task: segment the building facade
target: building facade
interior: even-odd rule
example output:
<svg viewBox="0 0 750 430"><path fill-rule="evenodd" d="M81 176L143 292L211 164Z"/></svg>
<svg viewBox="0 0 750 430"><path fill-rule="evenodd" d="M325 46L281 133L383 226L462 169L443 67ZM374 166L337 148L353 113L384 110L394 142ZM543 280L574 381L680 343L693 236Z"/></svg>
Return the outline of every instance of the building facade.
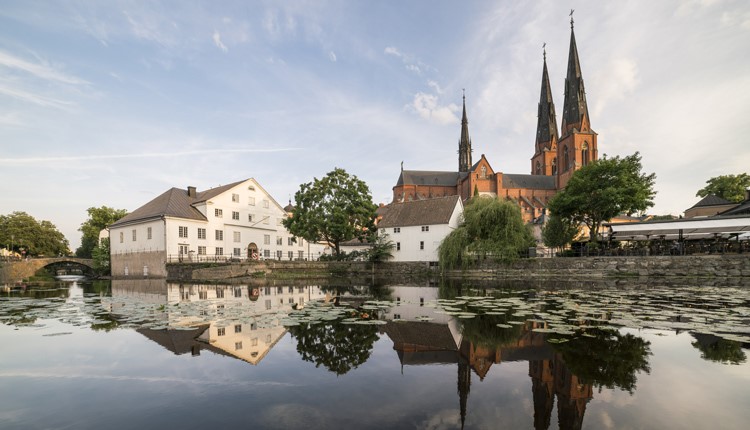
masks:
<svg viewBox="0 0 750 430"><path fill-rule="evenodd" d="M571 21L571 34L561 127L558 131L555 109L546 61L546 51L544 54L537 127L533 154L531 158L530 174L509 174L494 170L483 153L478 161L472 163L472 144L469 133L465 97L464 95L460 137L458 147L458 171L418 171L402 169L397 182L393 189L393 202L405 202L457 195L464 201L475 195L485 195L512 200L520 206L524 220L529 223L543 214L551 197L565 186L574 172L598 158L597 134L591 128L586 96L572 20Z"/></svg>
<svg viewBox="0 0 750 430"><path fill-rule="evenodd" d="M454 195L445 197L410 201L391 204L378 224L379 234L388 237L394 244L391 261L438 261L438 249L443 239L458 226L463 212L463 205L459 196Z"/></svg>
<svg viewBox="0 0 750 430"><path fill-rule="evenodd" d="M289 215L260 185L252 178L200 192L190 185L187 189L172 188L109 226L112 277L166 277L166 261L215 261L257 259L293 260L298 259L316 259L327 250L325 246L307 242L290 234L281 223Z"/></svg>

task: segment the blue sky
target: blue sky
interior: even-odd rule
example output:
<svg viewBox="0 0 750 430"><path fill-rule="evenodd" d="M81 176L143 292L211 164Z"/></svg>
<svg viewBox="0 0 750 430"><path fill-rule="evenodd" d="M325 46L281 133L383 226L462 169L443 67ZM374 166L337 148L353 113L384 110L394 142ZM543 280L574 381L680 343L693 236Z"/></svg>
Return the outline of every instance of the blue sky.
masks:
<svg viewBox="0 0 750 430"><path fill-rule="evenodd" d="M711 176L750 171L750 4L741 0L592 2L418 1L163 1L4 1L0 13L0 214L22 211L54 223L76 248L80 241L79 225L87 218L86 208L105 205L132 211L169 188L195 186L200 190L254 176L283 205L302 184L339 166L367 182L376 203L389 201L403 160L405 169L456 170L462 92L465 87L475 160L485 153L496 172L530 173L542 68L542 44L546 42L549 73L558 114L562 111L564 82L570 34L569 9L575 9L575 30L593 129L599 133L599 154L626 155L641 151L645 171L656 173L657 202L650 214L679 214L699 200L694 195Z"/></svg>

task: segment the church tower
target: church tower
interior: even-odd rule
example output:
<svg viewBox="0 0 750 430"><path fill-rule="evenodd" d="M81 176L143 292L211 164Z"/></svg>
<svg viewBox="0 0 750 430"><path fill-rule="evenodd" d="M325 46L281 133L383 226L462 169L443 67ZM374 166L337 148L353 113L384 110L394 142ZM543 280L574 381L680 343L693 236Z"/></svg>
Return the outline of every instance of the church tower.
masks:
<svg viewBox="0 0 750 430"><path fill-rule="evenodd" d="M471 141L468 130L468 123L465 102L465 93L463 96L463 111L461 133L458 152L459 156L458 171L461 172L469 172L472 165L472 154Z"/></svg>
<svg viewBox="0 0 750 430"><path fill-rule="evenodd" d="M546 61L546 48L543 54L543 69L540 100L538 107L538 118L535 147L535 153L531 160L531 174L551 176L557 174L557 156L558 132L556 121L555 107L553 102Z"/></svg>
<svg viewBox="0 0 750 430"><path fill-rule="evenodd" d="M571 33L564 101L561 135L557 148L557 160L558 188L564 188L575 170L577 170L598 158L597 139L597 134L591 129L584 85L575 38L573 20L571 16Z"/></svg>

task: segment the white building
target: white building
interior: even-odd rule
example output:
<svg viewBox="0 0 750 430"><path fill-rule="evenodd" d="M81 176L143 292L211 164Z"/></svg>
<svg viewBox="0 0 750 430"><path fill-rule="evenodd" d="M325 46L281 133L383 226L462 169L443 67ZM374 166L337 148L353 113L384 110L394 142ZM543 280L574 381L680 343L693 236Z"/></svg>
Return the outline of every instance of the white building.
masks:
<svg viewBox="0 0 750 430"><path fill-rule="evenodd" d="M113 277L166 277L166 261L223 261L230 258L239 260L256 258L285 260L306 259L317 259L325 250L325 246L294 238L281 223L289 215L260 185L254 178L245 180L199 192L193 186L186 189L172 188L111 225L109 229Z"/></svg>
<svg viewBox="0 0 750 430"><path fill-rule="evenodd" d="M389 205L378 225L380 235L386 235L395 244L392 261L438 261L438 249L443 239L452 231L457 228L463 213L463 205L459 196L446 197L396 203Z"/></svg>

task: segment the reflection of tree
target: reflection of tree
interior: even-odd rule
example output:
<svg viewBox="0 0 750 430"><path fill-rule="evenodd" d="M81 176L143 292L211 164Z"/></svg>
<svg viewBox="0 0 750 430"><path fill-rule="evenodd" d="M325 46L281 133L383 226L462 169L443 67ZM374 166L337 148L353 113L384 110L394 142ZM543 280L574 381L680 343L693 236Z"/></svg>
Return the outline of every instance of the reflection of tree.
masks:
<svg viewBox="0 0 750 430"><path fill-rule="evenodd" d="M476 346L492 348L501 347L516 343L521 336L523 329L523 325L514 325L508 328L503 328L497 327L497 324L507 324L508 319L508 314L504 315L488 315L479 315L473 318L465 319L460 319L464 339L469 341Z"/></svg>
<svg viewBox="0 0 750 430"><path fill-rule="evenodd" d="M649 373L648 355L651 355L650 343L637 336L601 330L596 330L593 337L579 336L564 343L552 344L553 348L562 354L563 359L569 370L583 382L605 387L610 389L616 387L632 393L636 386L636 372L642 371Z"/></svg>
<svg viewBox="0 0 750 430"><path fill-rule="evenodd" d="M726 340L713 335L693 333L692 335L696 338L696 342L692 342L693 347L701 351L701 358L705 360L728 364L740 364L745 362L747 358L739 342Z"/></svg>
<svg viewBox="0 0 750 430"><path fill-rule="evenodd" d="M290 334L297 339L297 349L303 360L315 363L316 367L322 365L331 372L342 375L366 362L370 356L373 345L377 337L377 328L372 325L350 324L343 324L337 321L312 324L304 323L298 326L289 327Z"/></svg>

